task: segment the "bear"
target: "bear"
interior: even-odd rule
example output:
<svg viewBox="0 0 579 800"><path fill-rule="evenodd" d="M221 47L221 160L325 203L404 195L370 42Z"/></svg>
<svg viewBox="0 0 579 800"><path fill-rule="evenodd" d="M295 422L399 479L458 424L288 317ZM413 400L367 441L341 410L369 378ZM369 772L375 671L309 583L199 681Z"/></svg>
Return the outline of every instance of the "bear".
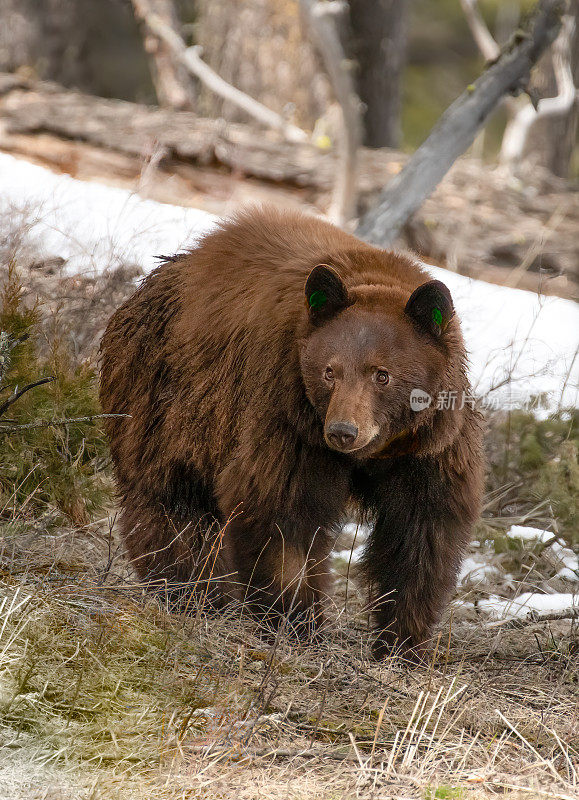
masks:
<svg viewBox="0 0 579 800"><path fill-rule="evenodd" d="M379 249L315 216L289 210L253 208L218 223L191 251L165 258L111 318L102 339L100 397L103 413L119 415L105 420L121 507L121 536L138 577L150 588L162 586L191 603L202 600L216 610L235 600L267 622L283 619L308 635L322 628L331 583L330 554L345 517L354 514L371 527L362 560L375 631L373 653L379 659L395 649L420 658L456 585L458 571L480 510L484 473L482 417L471 402L464 341L448 287L431 278L415 257ZM436 402L443 392L456 403Z"/></svg>

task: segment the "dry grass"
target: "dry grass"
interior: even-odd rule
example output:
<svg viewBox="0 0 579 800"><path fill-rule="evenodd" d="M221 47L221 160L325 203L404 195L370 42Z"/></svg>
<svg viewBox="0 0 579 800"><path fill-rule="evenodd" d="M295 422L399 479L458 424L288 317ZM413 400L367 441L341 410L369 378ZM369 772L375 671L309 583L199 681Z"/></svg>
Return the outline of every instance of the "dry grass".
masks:
<svg viewBox="0 0 579 800"><path fill-rule="evenodd" d="M7 758L0 773L0 797L174 798L383 797L490 797L507 790L529 797L569 798L579 796L577 765L579 733L577 637L569 622L531 625L519 630L490 626L458 598L439 634L428 665L413 669L395 657L378 666L367 658L369 633L355 582L351 578L346 602L346 579L339 576L330 628L321 640L305 646L282 634L275 642L261 637L255 624L235 611L213 617L200 610L186 617L169 613L132 583L111 525L106 520L78 529L23 531L17 520L3 526L0 643L1 742Z"/></svg>

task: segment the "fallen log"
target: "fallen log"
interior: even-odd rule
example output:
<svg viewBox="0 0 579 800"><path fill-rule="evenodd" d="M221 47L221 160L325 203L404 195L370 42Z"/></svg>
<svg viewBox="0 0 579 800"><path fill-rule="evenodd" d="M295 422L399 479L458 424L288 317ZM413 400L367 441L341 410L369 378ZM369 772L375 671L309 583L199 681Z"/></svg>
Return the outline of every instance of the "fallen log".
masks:
<svg viewBox="0 0 579 800"><path fill-rule="evenodd" d="M227 125L221 120L202 119L193 114L84 95L53 84L30 81L18 76L0 74L0 149L80 179L94 180L122 187L162 202L200 208L221 215L246 203L262 202L326 212L330 205L337 161L333 151L324 151L308 143L285 143L277 133L260 131L243 124ZM576 295L577 285L571 276L576 263L576 222L579 212L577 194L568 191L563 181L536 171L528 178L534 189L530 196L511 187L499 173L471 159L460 159L419 213L406 223L394 246L409 246L431 263L450 264L464 274L501 284L508 280L512 269L528 259L529 246L540 243L535 265L519 277L518 287L569 297ZM359 208L365 210L374 206L379 192L401 171L408 157L395 151L359 149ZM553 231L553 208L559 209L564 217ZM554 267L548 274L538 269L548 261ZM488 210L472 218L472 206ZM463 187L471 187L467 198Z"/></svg>
<svg viewBox="0 0 579 800"><path fill-rule="evenodd" d="M51 83L34 83L9 75L0 77L0 112L4 135L50 133L66 139L85 142L117 152L146 159L154 148L163 150L165 156L202 166L221 165L231 170L266 180L301 186L332 187L335 169L335 154L322 151L310 144L289 142L271 132L257 131L249 126L202 118L191 112L170 110L118 100L105 99L67 90Z"/></svg>

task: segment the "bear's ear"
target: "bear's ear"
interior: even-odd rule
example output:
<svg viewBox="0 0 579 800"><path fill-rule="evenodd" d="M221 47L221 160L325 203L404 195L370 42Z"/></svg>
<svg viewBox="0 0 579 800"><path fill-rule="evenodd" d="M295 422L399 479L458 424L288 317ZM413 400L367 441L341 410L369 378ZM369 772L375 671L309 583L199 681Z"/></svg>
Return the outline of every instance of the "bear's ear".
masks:
<svg viewBox="0 0 579 800"><path fill-rule="evenodd" d="M316 324L328 319L339 311L351 304L347 290L335 269L325 264L318 264L310 273L305 286L305 294L311 320Z"/></svg>
<svg viewBox="0 0 579 800"><path fill-rule="evenodd" d="M454 308L450 292L444 283L434 280L420 286L413 292L406 305L405 312L422 328L428 331L438 338L443 334L454 314Z"/></svg>

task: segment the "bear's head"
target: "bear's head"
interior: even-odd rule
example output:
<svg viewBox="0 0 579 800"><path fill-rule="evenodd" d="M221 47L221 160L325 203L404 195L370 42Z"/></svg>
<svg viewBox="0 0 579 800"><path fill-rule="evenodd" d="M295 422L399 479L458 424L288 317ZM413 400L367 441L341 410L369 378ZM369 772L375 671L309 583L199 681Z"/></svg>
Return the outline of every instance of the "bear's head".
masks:
<svg viewBox="0 0 579 800"><path fill-rule="evenodd" d="M332 449L362 459L412 451L417 448L421 431L432 424L436 410L436 399L460 371L457 358L461 351L461 340L457 325L453 321L454 311L450 292L444 284L435 280L425 282L412 292L371 283L347 288L334 266L320 264L311 271L305 286L308 321L306 334L301 342L300 365L307 396L323 422L325 443Z"/></svg>

